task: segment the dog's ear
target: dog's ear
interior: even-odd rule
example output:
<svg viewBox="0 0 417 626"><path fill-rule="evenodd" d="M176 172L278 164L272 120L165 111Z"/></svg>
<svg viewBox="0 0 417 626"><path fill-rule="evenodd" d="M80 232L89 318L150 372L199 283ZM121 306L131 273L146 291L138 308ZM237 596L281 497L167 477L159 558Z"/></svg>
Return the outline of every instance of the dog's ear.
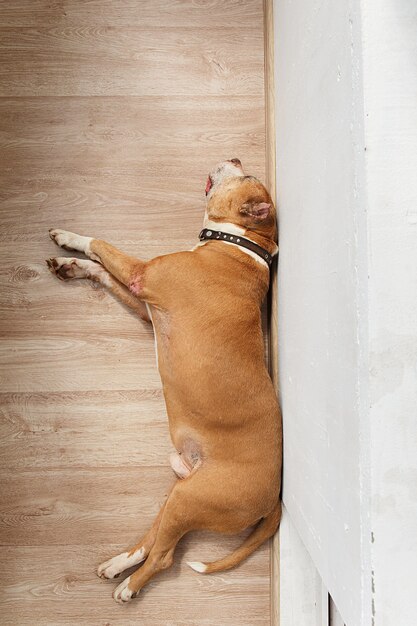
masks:
<svg viewBox="0 0 417 626"><path fill-rule="evenodd" d="M246 215L252 218L256 222L261 222L266 220L269 216L271 212L272 204L265 202L246 202L241 206L240 211L241 215Z"/></svg>

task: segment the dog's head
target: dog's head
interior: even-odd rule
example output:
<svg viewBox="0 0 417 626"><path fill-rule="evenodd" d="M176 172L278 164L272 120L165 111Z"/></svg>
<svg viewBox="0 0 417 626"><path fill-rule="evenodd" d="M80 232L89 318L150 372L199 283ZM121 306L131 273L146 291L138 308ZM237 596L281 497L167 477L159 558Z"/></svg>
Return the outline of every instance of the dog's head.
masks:
<svg viewBox="0 0 417 626"><path fill-rule="evenodd" d="M235 158L220 163L209 173L206 185L207 208L206 210L208 219L217 222L228 222L256 232L275 241L277 237L276 218L276 212L271 198L267 190L259 180L252 176L246 176L239 159Z"/></svg>

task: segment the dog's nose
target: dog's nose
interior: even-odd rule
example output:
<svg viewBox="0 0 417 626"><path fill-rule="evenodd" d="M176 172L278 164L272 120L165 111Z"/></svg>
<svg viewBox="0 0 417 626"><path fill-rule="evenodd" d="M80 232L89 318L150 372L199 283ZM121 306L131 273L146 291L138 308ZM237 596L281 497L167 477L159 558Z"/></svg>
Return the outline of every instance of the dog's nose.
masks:
<svg viewBox="0 0 417 626"><path fill-rule="evenodd" d="M234 159L230 159L230 162L236 166L241 167L241 163L240 159L236 158L232 158Z"/></svg>

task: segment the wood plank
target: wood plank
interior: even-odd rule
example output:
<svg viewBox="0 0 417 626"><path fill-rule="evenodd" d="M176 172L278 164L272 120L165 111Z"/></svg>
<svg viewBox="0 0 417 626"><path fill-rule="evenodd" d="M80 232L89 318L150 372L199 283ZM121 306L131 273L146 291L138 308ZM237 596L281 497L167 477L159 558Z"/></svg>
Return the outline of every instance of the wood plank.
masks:
<svg viewBox="0 0 417 626"><path fill-rule="evenodd" d="M99 389L104 390L108 388L130 390L138 387L138 381L147 388L156 389L160 387L159 375L155 367L150 366L153 347L146 344L145 351L148 358L143 359L143 350L133 338L80 337L75 335L65 338L45 336L37 336L30 339L3 339L0 348L0 366L1 386L4 391L14 392L19 391L58 391ZM117 376L115 376L115 366L117 362ZM110 353L112 358L108 359Z"/></svg>
<svg viewBox="0 0 417 626"><path fill-rule="evenodd" d="M118 467L99 468L95 466L83 469L46 469L45 464L39 469L3 469L0 480L0 530L2 545L34 546L49 545L83 545L106 544L109 540L123 542L126 546L134 544L149 528L166 498L168 489L175 479L167 458L159 457L157 461L166 463L166 467L136 466L129 465L129 459L127 454L126 465L121 473ZM117 466L118 458L112 457L112 464ZM131 447L135 447L139 442L132 442Z"/></svg>
<svg viewBox="0 0 417 626"><path fill-rule="evenodd" d="M61 157L67 158L67 150L91 150L93 155L103 149L102 157L109 163L127 160L134 155L142 167L150 157L154 164L163 164L164 170L172 159L186 158L190 144L200 145L201 150L211 150L224 151L230 148L246 150L246 157L251 158L248 167L260 167L251 154L254 147L263 150L265 133L262 92L250 94L244 99L238 96L229 97L173 97L168 100L151 96L87 98L70 97L59 100L54 97L44 97L41 108L37 98L0 98L0 148L4 150L21 149L15 156L36 154L45 155L47 150L62 151ZM166 149L158 153L154 153L155 142L160 142ZM235 115L239 115L239 127L234 127ZM203 162L209 157L204 153L197 158ZM195 161L196 155L189 154L188 161ZM116 156L108 151L110 147L117 150ZM83 165L91 166L89 157ZM122 152L123 147L131 152ZM91 156L88 152L83 157Z"/></svg>
<svg viewBox="0 0 417 626"><path fill-rule="evenodd" d="M46 0L13 0L13 4L5 0L1 0L0 5L0 23L3 27L59 25L74 26L96 24L128 28L132 26L144 28L154 27L156 20L161 29L169 27L201 29L207 26L216 27L230 26L240 29L250 26L262 29L262 14L259 0L210 0L210 2L189 2L189 0L121 0Z"/></svg>
<svg viewBox="0 0 417 626"><path fill-rule="evenodd" d="M190 570L184 561L195 558L218 557L223 554L214 543L205 543L201 535L196 546L186 539L179 546L174 567L155 578L141 593L137 600L121 608L110 598L115 582L100 580L95 573L95 567L103 560L125 548L124 544L109 544L101 546L45 546L1 547L2 562L7 563L9 567L1 569L0 582L4 599L3 606L2 624L6 626L34 623L50 626L82 624L108 624L116 626L130 626L139 622L152 626L183 626L220 624L224 625L265 626L269 623L269 616L265 609L268 597L263 564L266 549L261 549L252 556L245 566L228 573L204 577Z"/></svg>
<svg viewBox="0 0 417 626"><path fill-rule="evenodd" d="M60 226L107 238L117 244L127 239L134 252L152 256L180 248L194 242L201 225L204 211L204 188L206 171L226 154L238 154L249 171L264 178L264 159L260 158L264 143L263 103L259 96L241 99L217 98L171 99L169 105L166 99L118 98L45 98L39 108L37 98L0 99L0 143L6 165L0 173L0 208L2 215L2 241L47 241L47 229L59 222ZM174 209L177 218L170 225L175 241L167 237L156 218L162 214L169 220ZM163 147L157 154L154 149L155 141ZM237 114L241 122L237 128L233 125ZM140 251L144 245L150 247L150 251Z"/></svg>
<svg viewBox="0 0 417 626"><path fill-rule="evenodd" d="M173 449L169 438L165 408L159 388L133 391L118 391L98 390L96 384L93 391L83 392L79 383L72 392L62 392L8 393L0 395L2 420L0 445L1 453L0 468L25 470L31 468L106 467L118 466L122 470L126 467L153 466L160 465L166 468L168 455Z"/></svg>
<svg viewBox="0 0 417 626"><path fill-rule="evenodd" d="M0 53L2 60L0 68L0 96L64 96L83 95L96 96L123 95L136 96L146 94L154 96L179 95L186 97L195 95L206 96L218 94L243 96L253 92L263 93L263 45L262 30L248 25L245 29L245 40L251 40L251 45L242 49L242 34L240 29L227 27L196 29L165 28L163 38L159 27L145 30L135 27L92 26L68 27L62 25L53 27L13 28L0 28Z"/></svg>

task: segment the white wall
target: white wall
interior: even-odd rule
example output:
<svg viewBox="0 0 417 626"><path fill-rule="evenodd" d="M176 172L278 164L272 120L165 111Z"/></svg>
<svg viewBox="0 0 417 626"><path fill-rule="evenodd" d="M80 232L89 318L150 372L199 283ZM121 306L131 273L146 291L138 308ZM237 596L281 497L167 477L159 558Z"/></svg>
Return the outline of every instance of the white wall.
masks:
<svg viewBox="0 0 417 626"><path fill-rule="evenodd" d="M284 479L283 498L290 518L347 625L412 626L416 620L417 520L416 358L417 350L417 3L412 0L353 0L349 2L281 0L274 3L277 154L277 196L280 213L279 304L280 383L284 421Z"/></svg>
<svg viewBox="0 0 417 626"><path fill-rule="evenodd" d="M369 381L372 470L372 495L371 528L373 535L372 554L375 618L375 626L412 626L417 623L417 2L413 0L367 0L363 5L364 53L364 77L368 220L369 298Z"/></svg>
<svg viewBox="0 0 417 626"><path fill-rule="evenodd" d="M358 251L359 231L363 210L358 174L363 159L357 155L357 120L361 117L361 92L356 77L357 51L352 56L352 19L358 19L346 3L329 0L312 2L282 0L275 3L275 38L277 153L277 195L280 217L279 294L279 353L280 383L284 421L284 501L290 516L337 605L352 626L359 624L361 589L362 540L361 515L359 359L361 355L358 339L359 296L358 291L358 256L366 257L364 251Z"/></svg>

